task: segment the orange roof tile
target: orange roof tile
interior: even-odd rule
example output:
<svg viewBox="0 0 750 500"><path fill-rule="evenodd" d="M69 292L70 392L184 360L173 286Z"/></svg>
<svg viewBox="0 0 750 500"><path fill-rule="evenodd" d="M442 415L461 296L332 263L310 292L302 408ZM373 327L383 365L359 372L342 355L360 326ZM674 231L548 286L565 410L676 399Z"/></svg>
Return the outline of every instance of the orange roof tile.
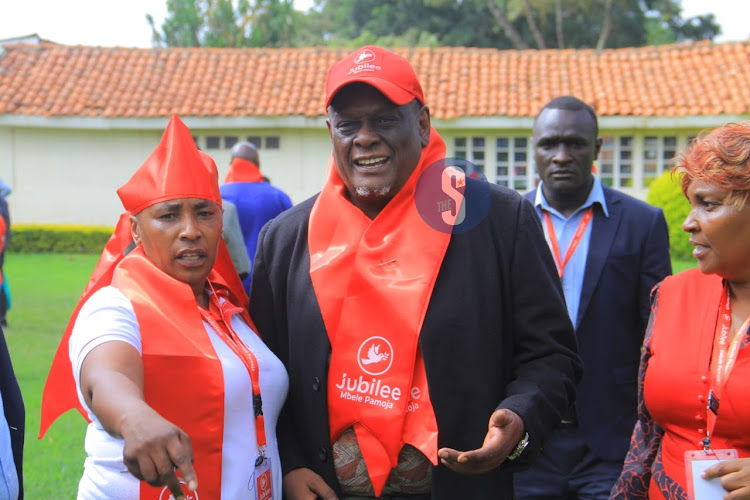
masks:
<svg viewBox="0 0 750 500"><path fill-rule="evenodd" d="M66 46L43 42L39 44L6 45L0 59L0 114L49 116L160 117L175 113L185 116L321 116L323 112L323 89L327 68L350 50L321 47L270 49L165 48L143 49ZM435 119L452 119L465 116L533 116L550 98L571 93L592 104L601 115L672 116L750 113L750 41L721 43L701 42L651 47L604 50L545 50L505 51L471 48L434 48L394 49L412 62L424 88L426 98Z"/></svg>

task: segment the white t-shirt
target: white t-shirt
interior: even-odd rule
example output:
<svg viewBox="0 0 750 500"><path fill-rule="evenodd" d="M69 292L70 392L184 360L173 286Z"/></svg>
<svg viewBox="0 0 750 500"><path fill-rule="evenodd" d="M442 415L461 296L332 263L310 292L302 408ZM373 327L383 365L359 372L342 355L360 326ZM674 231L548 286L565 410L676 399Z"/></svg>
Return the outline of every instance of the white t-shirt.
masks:
<svg viewBox="0 0 750 500"><path fill-rule="evenodd" d="M110 341L126 342L142 353L142 347L139 326L131 302L119 289L109 286L96 291L80 310L69 341L69 354L73 368L79 399L92 421L88 426L85 439L86 458L78 492L78 500L133 500L139 498L139 481L128 472L123 462L124 441L108 434L86 404L80 390L80 369L85 356L97 346ZM206 322L203 323L222 366L224 378L224 435L222 452L222 500L256 499L253 478L255 461L258 455L252 404L252 385L246 366L221 339ZM276 437L276 423L288 391L288 377L282 363L265 345L238 314L231 319L233 328L257 358L267 441L266 455L271 461L274 499L281 500L281 470ZM200 499L200 476L197 494Z"/></svg>

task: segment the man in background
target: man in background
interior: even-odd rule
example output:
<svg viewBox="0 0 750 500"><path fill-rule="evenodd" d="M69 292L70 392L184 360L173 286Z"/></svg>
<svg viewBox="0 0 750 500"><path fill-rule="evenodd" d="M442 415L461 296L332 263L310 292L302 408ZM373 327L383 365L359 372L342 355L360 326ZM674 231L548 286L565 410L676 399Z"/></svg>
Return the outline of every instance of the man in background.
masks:
<svg viewBox="0 0 750 500"><path fill-rule="evenodd" d="M649 296L653 286L671 273L667 226L661 210L603 185L592 173L593 162L597 159L603 141L598 136L598 121L593 109L575 97L564 96L554 99L544 107L535 119L532 138L535 162L541 181L540 185L526 196L535 206L558 269L570 318L576 328L580 354L584 364L584 375L578 387L577 403L569 411L530 470L515 476L516 499L606 499L621 470L637 415L637 379L640 349L650 312Z"/></svg>
<svg viewBox="0 0 750 500"><path fill-rule="evenodd" d="M245 246L251 267L247 277L242 280L245 290L249 293L252 274L252 264L256 251L258 234L264 225L279 214L293 205L287 195L264 180L260 170L260 162L258 152L255 146L249 142L239 142L232 147L230 169L220 189L222 198L231 202L236 206Z"/></svg>

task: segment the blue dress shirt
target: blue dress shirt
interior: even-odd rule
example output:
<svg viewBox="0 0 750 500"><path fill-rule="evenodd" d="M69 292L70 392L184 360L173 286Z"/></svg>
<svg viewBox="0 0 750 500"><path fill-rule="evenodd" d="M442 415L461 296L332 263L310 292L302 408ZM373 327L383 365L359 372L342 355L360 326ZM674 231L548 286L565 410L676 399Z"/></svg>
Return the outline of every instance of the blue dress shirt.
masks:
<svg viewBox="0 0 750 500"><path fill-rule="evenodd" d="M542 191L542 182L538 186L534 203L542 224L548 245L552 248L543 212L547 212L550 216L557 240L562 260L565 256L568 248L587 209L598 202L605 216L609 216L602 186L598 178L594 176L594 183L587 199L567 220L561 213L549 205ZM577 328L577 321L580 298L588 253L591 233L593 224L593 219L587 227L576 250L565 266L562 278L562 285L570 319Z"/></svg>

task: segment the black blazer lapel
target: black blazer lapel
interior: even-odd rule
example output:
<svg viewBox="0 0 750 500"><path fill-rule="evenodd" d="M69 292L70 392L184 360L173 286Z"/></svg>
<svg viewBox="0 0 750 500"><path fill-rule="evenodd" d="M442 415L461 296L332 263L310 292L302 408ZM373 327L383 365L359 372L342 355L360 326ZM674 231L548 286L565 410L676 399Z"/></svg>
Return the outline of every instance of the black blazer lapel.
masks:
<svg viewBox="0 0 750 500"><path fill-rule="evenodd" d="M619 199L612 196L611 191L605 188L604 193L609 214L609 218L605 215L601 207L597 203L592 224L592 230L584 275L575 327L577 329L590 302L598 283L603 269L608 257L619 227L622 215L622 209Z"/></svg>

